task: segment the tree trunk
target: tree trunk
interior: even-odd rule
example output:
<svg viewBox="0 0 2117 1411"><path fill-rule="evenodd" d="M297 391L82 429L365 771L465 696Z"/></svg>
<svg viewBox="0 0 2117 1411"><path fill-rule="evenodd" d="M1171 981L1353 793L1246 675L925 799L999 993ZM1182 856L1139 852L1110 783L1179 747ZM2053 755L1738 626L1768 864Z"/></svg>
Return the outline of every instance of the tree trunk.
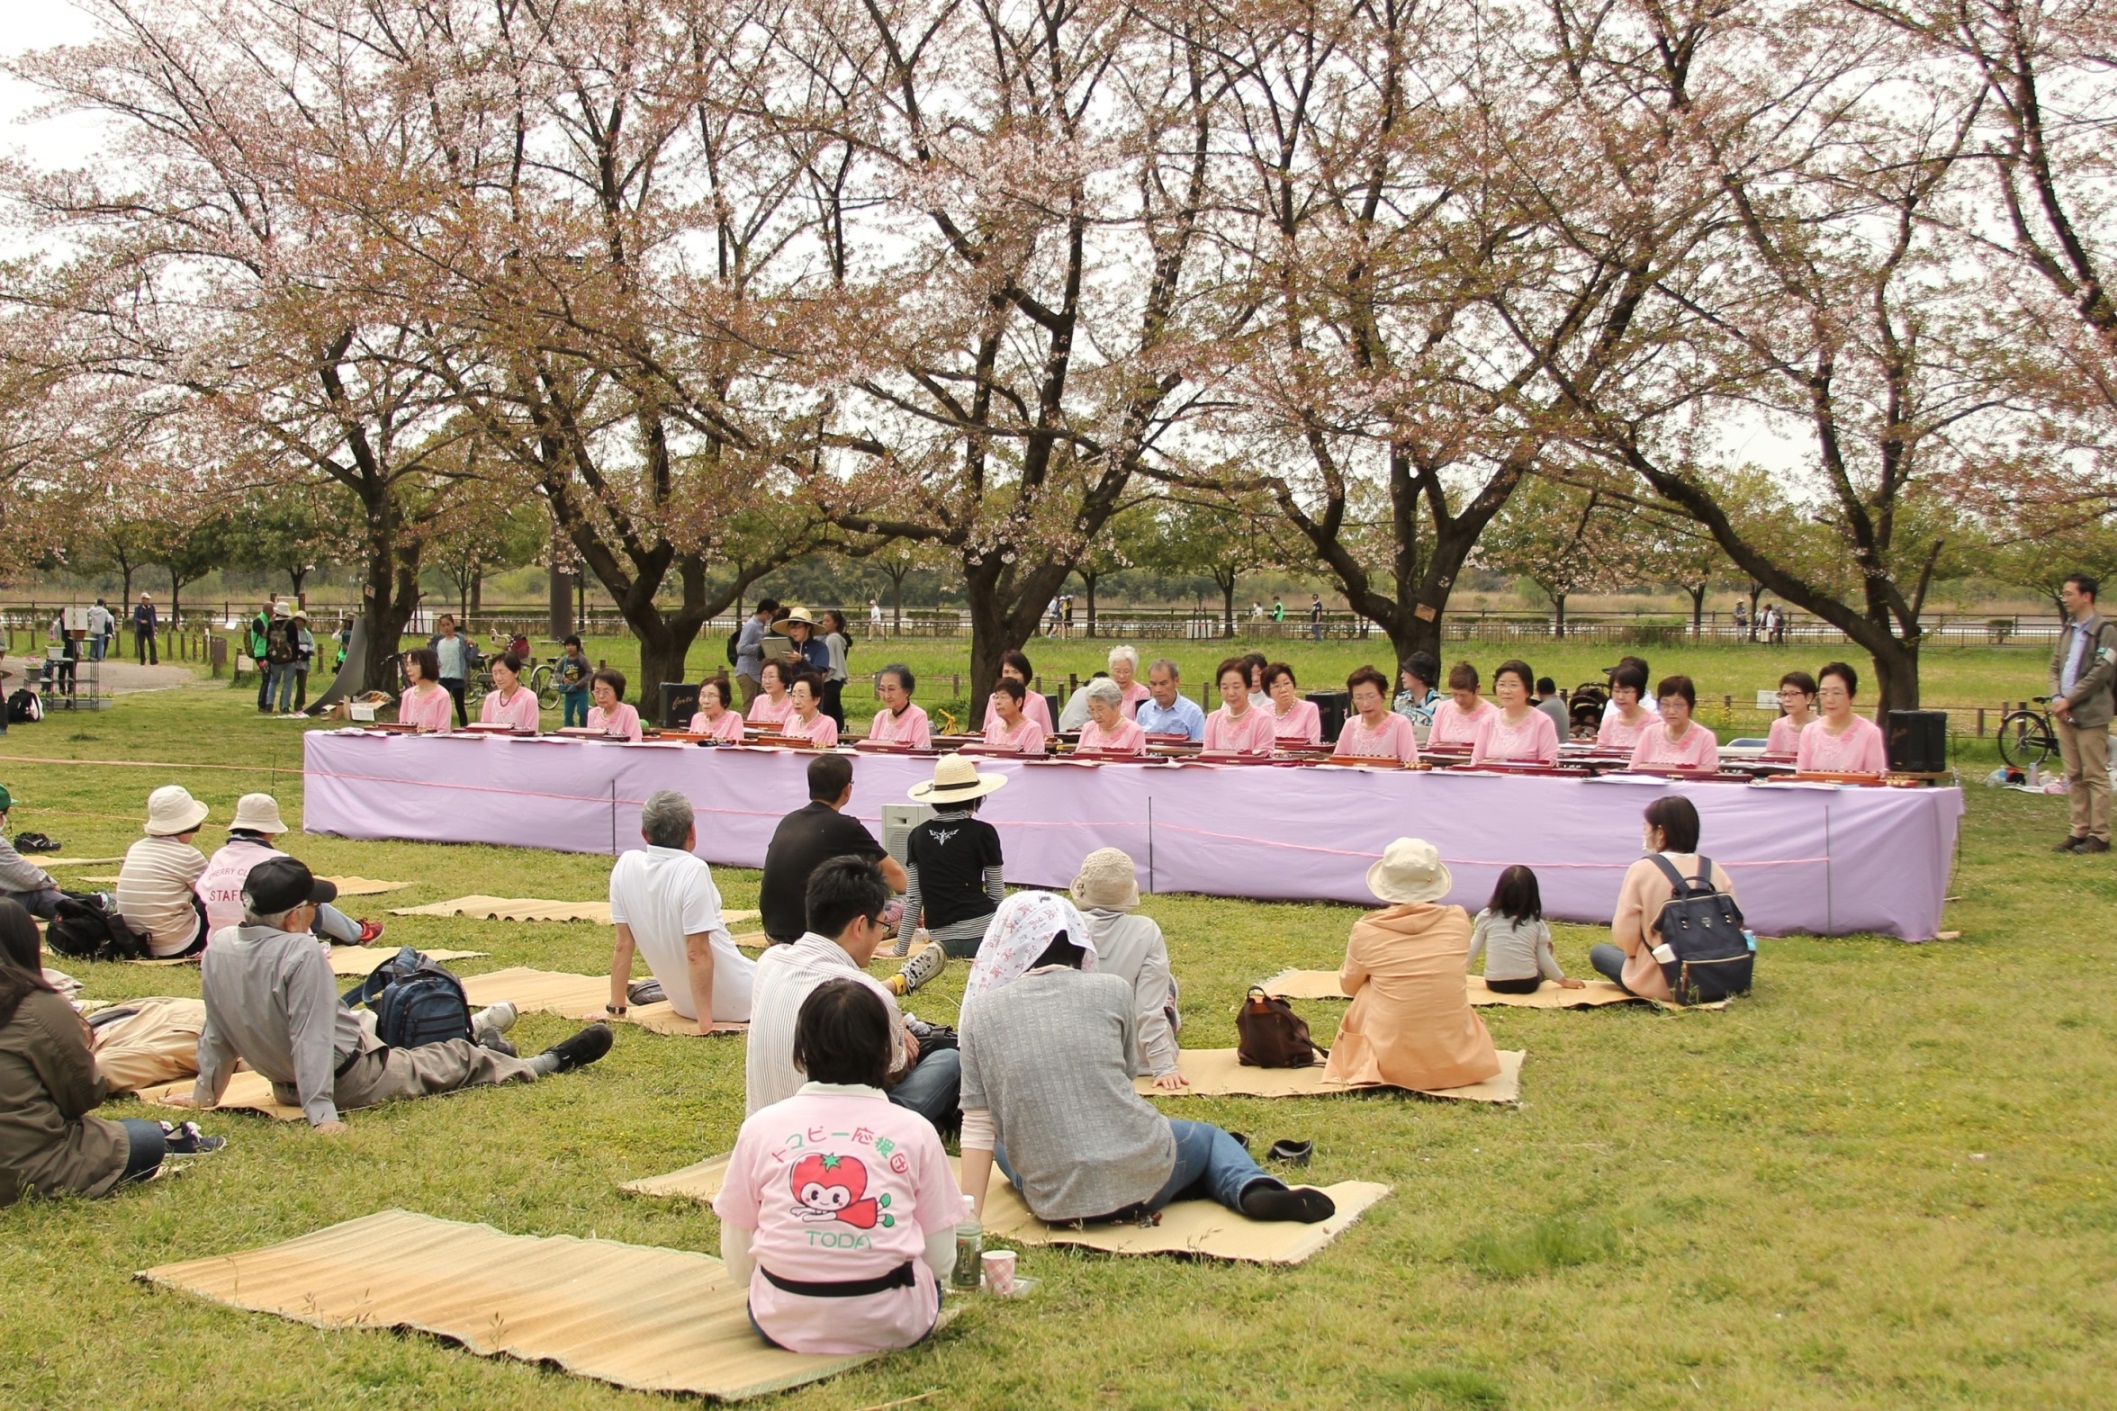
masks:
<svg viewBox="0 0 2117 1411"><path fill-rule="evenodd" d="M311 570L310 568L288 568L293 594L298 602L302 599L305 580Z"/></svg>
<svg viewBox="0 0 2117 1411"><path fill-rule="evenodd" d="M1919 708L1920 694L1918 658L1921 642L1918 637L1907 640L1891 637L1876 643L1866 644L1877 676L1877 698L1873 717L1886 728L1889 712L1896 710L1915 710Z"/></svg>
<svg viewBox="0 0 2117 1411"><path fill-rule="evenodd" d="M965 561L966 588L972 629L969 715L973 729L982 729L990 686L998 677L1002 653L1021 649L1034 635L1043 616L1042 608L1059 589L1073 566L1060 560L1048 560L1018 577L1013 574L1016 565L1005 564L999 556L987 553L975 565Z"/></svg>
<svg viewBox="0 0 2117 1411"><path fill-rule="evenodd" d="M1084 569L1076 569L1076 573L1082 579L1086 600L1086 637L1093 638L1097 635L1096 622L1096 585L1101 572Z"/></svg>
<svg viewBox="0 0 2117 1411"><path fill-rule="evenodd" d="M474 566L470 583L469 612L474 613L482 611L482 568Z"/></svg>
<svg viewBox="0 0 2117 1411"><path fill-rule="evenodd" d="M1236 579L1235 574L1229 574L1220 583L1223 595L1223 634L1226 639L1233 639L1236 635L1235 601Z"/></svg>
<svg viewBox="0 0 2117 1411"><path fill-rule="evenodd" d="M399 517L394 498L386 488L366 504L367 526L364 549L366 561L363 588L366 654L360 689L377 689L391 680L390 663L399 652L402 635L418 602L419 544L398 545Z"/></svg>
<svg viewBox="0 0 2117 1411"><path fill-rule="evenodd" d="M1566 636L1566 603L1569 595L1564 592L1552 592L1551 596L1554 608L1554 639L1563 641Z"/></svg>
<svg viewBox="0 0 2117 1411"><path fill-rule="evenodd" d="M173 631L179 618L180 608L180 591L183 581L172 567L170 574L172 581L169 612L166 627Z"/></svg>

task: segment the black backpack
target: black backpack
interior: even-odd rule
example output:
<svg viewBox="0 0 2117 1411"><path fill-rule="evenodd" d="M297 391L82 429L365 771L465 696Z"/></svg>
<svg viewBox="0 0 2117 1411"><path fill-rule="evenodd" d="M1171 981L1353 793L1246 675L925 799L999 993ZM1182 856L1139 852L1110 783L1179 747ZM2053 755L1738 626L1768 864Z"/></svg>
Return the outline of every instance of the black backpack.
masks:
<svg viewBox="0 0 2117 1411"><path fill-rule="evenodd" d="M729 634L726 647L726 656L728 664L732 666L737 664L739 659L739 644L742 628L739 626Z"/></svg>
<svg viewBox="0 0 2117 1411"><path fill-rule="evenodd" d="M152 958L146 935L134 931L120 916L109 893L78 894L64 893L46 930L46 945L54 952L71 958L95 961L114 961Z"/></svg>
<svg viewBox="0 0 2117 1411"><path fill-rule="evenodd" d="M1661 853L1652 858L1671 882L1674 892L1661 910L1658 927L1661 942L1672 954L1660 964L1672 995L1679 1004L1710 1003L1751 991L1755 955L1744 930L1744 918L1733 897L1712 887L1710 860L1699 855L1697 876L1687 881Z"/></svg>
<svg viewBox="0 0 2117 1411"><path fill-rule="evenodd" d="M363 1003L375 1014L378 1040L390 1048L408 1048L474 1037L466 992L457 977L407 945L341 998L348 1009Z"/></svg>
<svg viewBox="0 0 2117 1411"><path fill-rule="evenodd" d="M6 710L8 721L17 723L34 722L42 719L41 699L36 693L21 687L8 696Z"/></svg>

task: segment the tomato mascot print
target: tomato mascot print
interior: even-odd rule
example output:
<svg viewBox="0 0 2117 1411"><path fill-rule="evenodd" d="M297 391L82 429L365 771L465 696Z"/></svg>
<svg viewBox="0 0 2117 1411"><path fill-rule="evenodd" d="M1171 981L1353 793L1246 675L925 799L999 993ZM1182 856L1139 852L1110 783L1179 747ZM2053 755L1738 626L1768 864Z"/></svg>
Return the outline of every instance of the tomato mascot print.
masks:
<svg viewBox="0 0 2117 1411"><path fill-rule="evenodd" d="M798 1220L813 1223L835 1221L863 1230L894 1227L894 1217L885 1211L891 1200L886 1192L878 1198L867 1198L868 1172L857 1157L825 1153L811 1153L801 1158L790 1171L790 1190L797 1203L792 1212Z"/></svg>

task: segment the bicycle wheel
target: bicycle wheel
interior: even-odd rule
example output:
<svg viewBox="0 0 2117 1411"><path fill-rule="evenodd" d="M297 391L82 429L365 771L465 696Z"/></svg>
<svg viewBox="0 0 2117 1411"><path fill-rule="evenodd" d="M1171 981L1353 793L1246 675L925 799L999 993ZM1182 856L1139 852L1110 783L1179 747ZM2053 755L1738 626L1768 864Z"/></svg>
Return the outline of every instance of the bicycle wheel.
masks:
<svg viewBox="0 0 2117 1411"><path fill-rule="evenodd" d="M560 704L560 692L557 685L556 673L550 664L536 666L529 674L529 686L543 708L557 708Z"/></svg>
<svg viewBox="0 0 2117 1411"><path fill-rule="evenodd" d="M1999 724L1998 745L2002 759L2010 766L2024 770L2043 763L2057 753L2057 744L2048 718L2036 711L2018 710L2005 715Z"/></svg>

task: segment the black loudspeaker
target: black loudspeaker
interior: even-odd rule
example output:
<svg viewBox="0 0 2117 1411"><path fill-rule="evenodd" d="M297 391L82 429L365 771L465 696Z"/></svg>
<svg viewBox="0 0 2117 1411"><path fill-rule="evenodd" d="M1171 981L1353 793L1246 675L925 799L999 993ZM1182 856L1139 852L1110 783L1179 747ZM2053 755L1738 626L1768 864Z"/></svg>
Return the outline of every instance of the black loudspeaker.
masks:
<svg viewBox="0 0 2117 1411"><path fill-rule="evenodd" d="M1941 773L1947 770L1947 715L1944 711L1899 710L1889 712L1887 728L1887 759L1892 771L1910 773Z"/></svg>
<svg viewBox="0 0 2117 1411"><path fill-rule="evenodd" d="M1056 693L1041 693L1047 705L1050 720L1054 723L1052 728L1056 729L1061 712L1060 696Z"/></svg>
<svg viewBox="0 0 2117 1411"><path fill-rule="evenodd" d="M687 730L692 717L698 709L699 688L695 683L677 682L662 682L660 686L661 705L660 722L662 729Z"/></svg>
<svg viewBox="0 0 2117 1411"><path fill-rule="evenodd" d="M1305 699L1317 706L1320 718L1322 743L1336 743L1350 715L1349 693L1343 690L1326 690L1306 693Z"/></svg>

